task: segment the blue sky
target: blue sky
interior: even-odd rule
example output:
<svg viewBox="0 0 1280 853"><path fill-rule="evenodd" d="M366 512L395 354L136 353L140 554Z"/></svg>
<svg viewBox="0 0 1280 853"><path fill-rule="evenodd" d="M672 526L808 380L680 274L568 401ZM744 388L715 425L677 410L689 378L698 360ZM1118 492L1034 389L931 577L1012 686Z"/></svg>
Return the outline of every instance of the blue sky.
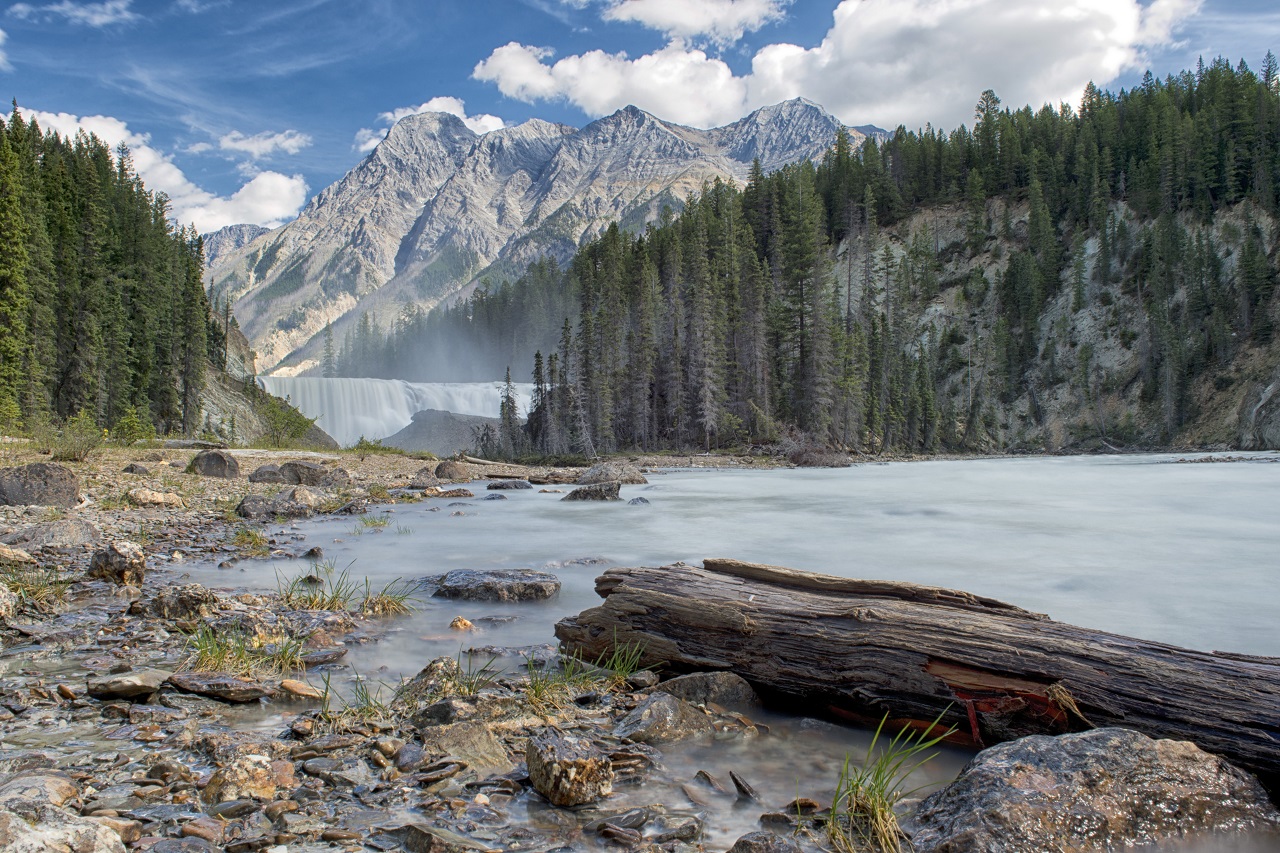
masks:
<svg viewBox="0 0 1280 853"><path fill-rule="evenodd" d="M409 0L257 0L0 0L0 92L57 130L89 129L111 142L126 141L147 184L170 195L176 218L207 231L239 221L273 225L292 218L307 199L353 167L397 117L429 107L460 113L479 133L535 116L579 126L632 102L668 119L698 126L722 125L766 104L801 95L822 104L849 124L953 126L969 120L978 92L991 87L1011 106L1075 100L1088 80L1113 88L1133 84L1148 67L1160 76L1193 66L1198 55L1243 58L1256 68L1267 49L1280 49L1280 7L1257 0L549 0L474 0L462 3Z"/></svg>

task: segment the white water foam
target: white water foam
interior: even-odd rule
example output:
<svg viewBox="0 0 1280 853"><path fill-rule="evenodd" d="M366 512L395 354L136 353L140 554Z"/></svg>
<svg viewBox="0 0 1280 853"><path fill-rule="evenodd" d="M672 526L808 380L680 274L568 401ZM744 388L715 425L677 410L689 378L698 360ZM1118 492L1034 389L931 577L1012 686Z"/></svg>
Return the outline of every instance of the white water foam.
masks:
<svg viewBox="0 0 1280 853"><path fill-rule="evenodd" d="M317 424L344 447L354 445L362 436L368 439L381 439L392 435L409 425L417 412L434 409L458 414L498 417L503 385L502 381L469 383L412 383L400 380L356 378L281 377L265 376L259 380L270 394L290 399L291 403L307 416L317 418ZM521 417L527 414L531 401L533 386L527 382L514 385Z"/></svg>

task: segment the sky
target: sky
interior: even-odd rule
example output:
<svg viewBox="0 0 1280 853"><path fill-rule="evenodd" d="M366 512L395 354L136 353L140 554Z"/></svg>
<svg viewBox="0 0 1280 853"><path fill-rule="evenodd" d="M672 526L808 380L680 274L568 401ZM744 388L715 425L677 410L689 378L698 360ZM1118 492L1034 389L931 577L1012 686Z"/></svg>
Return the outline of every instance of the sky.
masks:
<svg viewBox="0 0 1280 853"><path fill-rule="evenodd" d="M347 0L0 0L0 91L48 128L69 134L84 128L113 145L124 142L148 188L168 194L175 221L209 232L228 224L253 223L274 227L293 218L309 198L356 166L399 117L426 110L453 112L479 134L537 117L579 127L632 103L667 120L699 127L723 126L756 108L798 96L819 103L847 124L947 128L970 122L979 93L992 88L1007 106L1077 103L1088 81L1115 90L1136 84L1147 69L1162 77L1220 55L1258 67L1269 48L1280 52L1280 6L1272 0L468 0Z"/></svg>

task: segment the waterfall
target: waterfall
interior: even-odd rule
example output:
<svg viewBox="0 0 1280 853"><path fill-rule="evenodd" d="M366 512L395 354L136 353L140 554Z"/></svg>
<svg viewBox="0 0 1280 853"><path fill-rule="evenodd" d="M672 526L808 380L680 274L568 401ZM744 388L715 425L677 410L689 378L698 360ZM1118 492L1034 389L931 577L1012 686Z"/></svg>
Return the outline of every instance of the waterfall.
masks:
<svg viewBox="0 0 1280 853"><path fill-rule="evenodd" d="M259 379L264 388L273 395L286 398L306 416L317 418L317 425L345 447L354 445L362 435L368 439L382 439L394 434L410 424L415 413L429 409L489 417L498 417L503 383L499 381L470 383L412 383L400 380L353 378L285 377L263 376ZM526 415L531 403L533 384L517 383L515 387L519 411L522 417Z"/></svg>

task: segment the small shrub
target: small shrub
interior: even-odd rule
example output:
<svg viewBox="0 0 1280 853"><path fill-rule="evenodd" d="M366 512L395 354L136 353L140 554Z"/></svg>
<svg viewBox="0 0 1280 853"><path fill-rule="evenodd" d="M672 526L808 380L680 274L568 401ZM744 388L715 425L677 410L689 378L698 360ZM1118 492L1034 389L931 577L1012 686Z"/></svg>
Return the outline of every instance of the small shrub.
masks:
<svg viewBox="0 0 1280 853"><path fill-rule="evenodd" d="M236 533L231 543L247 556L267 556L270 552L268 539L261 531L246 527L241 527Z"/></svg>
<svg viewBox="0 0 1280 853"><path fill-rule="evenodd" d="M78 414L68 420L58 432L51 446L52 460L82 462L102 444L104 435L97 425L93 417L83 408Z"/></svg>
<svg viewBox="0 0 1280 853"><path fill-rule="evenodd" d="M116 423L113 434L117 442L125 446L131 445L138 441L151 440L156 437L155 428L149 417L144 417L140 415L136 407L131 407Z"/></svg>

